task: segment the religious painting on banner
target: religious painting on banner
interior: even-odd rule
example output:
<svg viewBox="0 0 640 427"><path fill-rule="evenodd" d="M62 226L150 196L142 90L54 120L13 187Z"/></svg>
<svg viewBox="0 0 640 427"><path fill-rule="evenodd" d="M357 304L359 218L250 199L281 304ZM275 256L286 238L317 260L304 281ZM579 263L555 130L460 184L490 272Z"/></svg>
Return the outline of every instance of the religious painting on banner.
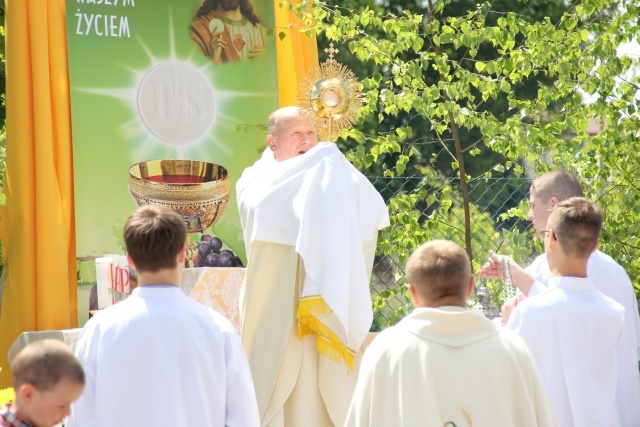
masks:
<svg viewBox="0 0 640 427"><path fill-rule="evenodd" d="M205 265L206 257L218 245L218 258L233 254L233 264L246 261L234 187L243 170L254 163L265 144L266 129L262 126L271 111L278 107L277 72L273 2L250 0L66 0L74 163L75 209L78 258L90 258L124 252L121 234L124 221L139 204L156 203L168 205L184 215L192 243L188 258L197 265ZM197 249L203 234L211 246L203 258Z"/></svg>

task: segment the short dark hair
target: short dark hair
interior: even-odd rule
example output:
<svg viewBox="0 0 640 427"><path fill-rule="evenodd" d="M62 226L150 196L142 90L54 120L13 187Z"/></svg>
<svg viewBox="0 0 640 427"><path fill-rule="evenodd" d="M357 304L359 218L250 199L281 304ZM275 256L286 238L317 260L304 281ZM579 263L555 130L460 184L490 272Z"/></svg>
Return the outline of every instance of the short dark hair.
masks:
<svg viewBox="0 0 640 427"><path fill-rule="evenodd" d="M156 272L162 269L172 269L177 267L176 258L187 238L187 229L183 218L177 213L168 207L155 205L146 205L134 212L126 221L123 232L127 252L133 261L138 272Z"/></svg>
<svg viewBox="0 0 640 427"><path fill-rule="evenodd" d="M588 258L591 253L596 246L603 221L603 216L600 208L585 198L581 197L573 197L561 202L555 206L548 220L548 227L553 230L563 251L567 255L582 258Z"/></svg>
<svg viewBox="0 0 640 427"><path fill-rule="evenodd" d="M471 272L470 261L466 252L459 245L447 240L433 240L422 245L415 250L408 259L406 266L406 272L409 283L415 287L419 295L427 301L432 301L451 296L465 298Z"/></svg>
<svg viewBox="0 0 640 427"><path fill-rule="evenodd" d="M542 203L548 202L552 197L556 197L559 202L573 197L583 197L584 195L581 184L575 175L565 170L553 170L542 175L533 182L531 186L535 193L536 198Z"/></svg>
<svg viewBox="0 0 640 427"><path fill-rule="evenodd" d="M85 375L82 365L73 353L70 347L60 340L52 339L46 339L33 342L20 351L12 362L12 385L16 393L23 384L30 384L40 391L46 391L54 388L59 381L66 379L81 385L85 385Z"/></svg>

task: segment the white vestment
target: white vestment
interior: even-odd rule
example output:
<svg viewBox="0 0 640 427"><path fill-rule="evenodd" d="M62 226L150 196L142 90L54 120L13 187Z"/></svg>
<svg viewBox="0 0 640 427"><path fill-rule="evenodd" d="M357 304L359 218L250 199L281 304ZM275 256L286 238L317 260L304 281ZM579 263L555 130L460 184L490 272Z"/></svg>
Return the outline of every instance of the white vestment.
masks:
<svg viewBox="0 0 640 427"><path fill-rule="evenodd" d="M532 357L523 341L515 334L497 326L478 311L449 306L437 308L418 308L396 325L381 332L371 343L363 357L356 388L345 427L421 427L425 426L452 427L486 426L507 427L551 427L557 425L552 409Z"/></svg>
<svg viewBox="0 0 640 427"><path fill-rule="evenodd" d="M378 230L388 224L388 213L382 198L368 180L352 166L333 143L320 143L305 154L277 163L269 148L253 167L246 169L237 184L238 202L248 260L247 273L240 300L241 334L255 383L262 426L321 426L342 424L355 382L362 345L371 325L372 317L369 283ZM312 329L303 324L303 315L315 326L312 337L306 336ZM320 301L320 305L305 310L308 301Z"/></svg>
<svg viewBox="0 0 640 427"><path fill-rule="evenodd" d="M143 286L135 289L126 300L100 312L86 324L77 347L77 354L85 369L86 382L83 394L73 405L68 425L80 427L175 426L245 427L259 425L257 405L249 368L238 334L230 322L222 316L185 296L179 287L148 288Z"/></svg>
<svg viewBox="0 0 640 427"><path fill-rule="evenodd" d="M625 308L625 318L623 332L617 347L618 365L618 378L616 398L621 427L640 427L640 376L638 370L638 365L640 353L640 319L636 297L632 284L624 269L609 256L597 250L590 256L586 273L596 289L620 304ZM534 296L548 290L547 285L552 276L548 264L546 255L542 254L529 266L524 270L529 274L536 280L527 297Z"/></svg>
<svg viewBox="0 0 640 427"><path fill-rule="evenodd" d="M615 427L620 425L616 403L616 389L618 374L616 348L622 333L624 321L624 307L595 289L590 279L571 277L554 277L549 284L551 289L533 298L528 298L518 305L509 318L507 328L515 331L523 338L533 355L555 411L560 427L606 426Z"/></svg>

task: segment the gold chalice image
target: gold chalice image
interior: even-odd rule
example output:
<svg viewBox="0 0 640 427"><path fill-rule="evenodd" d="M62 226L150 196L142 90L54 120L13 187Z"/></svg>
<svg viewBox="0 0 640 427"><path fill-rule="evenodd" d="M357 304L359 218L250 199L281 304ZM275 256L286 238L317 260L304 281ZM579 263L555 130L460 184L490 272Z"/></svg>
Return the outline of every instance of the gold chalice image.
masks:
<svg viewBox="0 0 640 427"><path fill-rule="evenodd" d="M132 165L129 170L129 191L138 206L150 204L168 206L177 212L184 218L189 234L202 233L217 222L223 214L228 202L231 191L231 185L227 169L219 165L207 162L190 160L151 160ZM197 248L195 243L190 243L187 249L187 261L191 261L197 254Z"/></svg>

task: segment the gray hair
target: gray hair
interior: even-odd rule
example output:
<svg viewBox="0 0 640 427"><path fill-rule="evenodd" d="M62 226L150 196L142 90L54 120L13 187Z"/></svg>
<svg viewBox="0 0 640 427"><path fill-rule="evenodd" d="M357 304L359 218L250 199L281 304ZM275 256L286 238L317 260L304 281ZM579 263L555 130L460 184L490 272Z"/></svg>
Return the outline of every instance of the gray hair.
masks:
<svg viewBox="0 0 640 427"><path fill-rule="evenodd" d="M268 134L276 136L283 124L287 121L291 119L298 118L303 119L303 115L300 107L296 106L287 106L279 109L270 114L268 118Z"/></svg>

